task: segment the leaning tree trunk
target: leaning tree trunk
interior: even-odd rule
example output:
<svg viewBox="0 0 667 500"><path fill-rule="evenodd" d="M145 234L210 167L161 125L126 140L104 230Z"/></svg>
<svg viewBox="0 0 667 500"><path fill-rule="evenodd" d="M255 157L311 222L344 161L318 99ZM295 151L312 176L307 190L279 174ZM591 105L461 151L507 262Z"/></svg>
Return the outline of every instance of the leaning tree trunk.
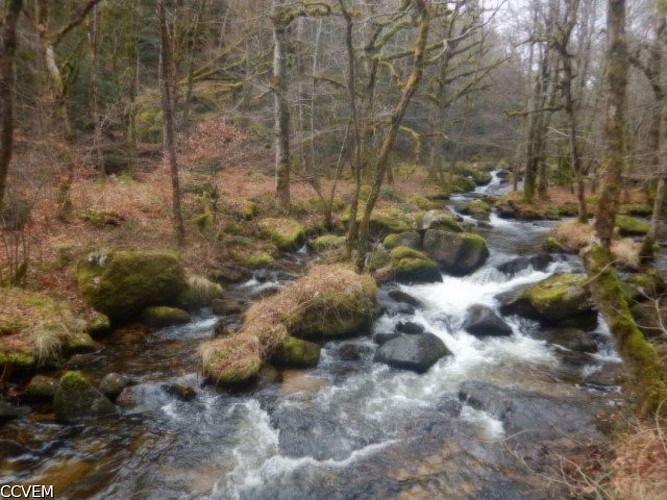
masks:
<svg viewBox="0 0 667 500"><path fill-rule="evenodd" d="M17 44L16 35L17 22L22 6L22 0L11 0L8 5L3 28L2 47L0 47L0 209L2 208L6 187L7 177L13 149L13 132L14 128L13 111L14 87L15 82L14 73L14 58Z"/></svg>
<svg viewBox="0 0 667 500"><path fill-rule="evenodd" d="M278 10L281 5L279 0L273 0L273 10L272 14L274 47L273 62L274 123L275 143L276 194L279 207L284 210L288 210L290 205L290 176L289 111L287 96L287 76L285 55L284 50L286 26L280 19Z"/></svg>
<svg viewBox="0 0 667 500"><path fill-rule="evenodd" d="M389 162L389 156L392 150L402 120L407 108L421 81L423 74L424 54L428 37L429 25L429 15L426 0L416 0L415 7L420 16L419 29L414 50L414 59L412 71L402 92L401 98L394 109L391 116L391 124L386 134L377 160L375 164L374 177L370 195L364 210L359 232L359 251L357 257L357 269L362 270L365 264L365 260L369 247L369 232L371 214L380 195L380 191Z"/></svg>
<svg viewBox="0 0 667 500"><path fill-rule="evenodd" d="M606 168L596 212L595 231L596 239L584 253L584 265L590 279L589 284L594 300L608 325L615 340L616 346L631 377L631 386L641 396L641 413L648 414L655 412L667 398L667 387L662 377L662 368L654 348L644 337L634 321L613 269L609 251L619 199L624 156L624 133L627 79L627 48L625 34L625 0L608 0L607 31L608 35L607 68L608 93L606 106L605 131L607 146ZM667 416L667 406L662 406L664 412Z"/></svg>
<svg viewBox="0 0 667 500"><path fill-rule="evenodd" d="M181 209L181 200L179 176L175 145L173 99L171 92L173 88L171 80L173 76L171 52L171 47L166 16L165 0L158 0L158 13L160 28L161 49L160 54L160 75L161 105L163 114L164 156L168 158L172 188L172 218L174 231L178 245L182 246L185 241L185 232Z"/></svg>

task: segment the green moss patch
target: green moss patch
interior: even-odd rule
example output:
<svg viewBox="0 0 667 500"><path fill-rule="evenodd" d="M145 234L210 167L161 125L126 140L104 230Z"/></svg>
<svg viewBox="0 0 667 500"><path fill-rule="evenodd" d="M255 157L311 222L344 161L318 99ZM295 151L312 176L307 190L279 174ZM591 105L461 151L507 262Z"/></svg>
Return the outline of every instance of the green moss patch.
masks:
<svg viewBox="0 0 667 500"><path fill-rule="evenodd" d="M291 219L281 218L267 218L259 221L259 225L262 229L266 237L270 239L277 247L280 251L297 251L305 242L305 229L301 224Z"/></svg>
<svg viewBox="0 0 667 500"><path fill-rule="evenodd" d="M323 251L327 250L343 248L345 246L346 240L345 236L340 236L329 234L323 235L316 238L311 242L311 247L316 251Z"/></svg>
<svg viewBox="0 0 667 500"><path fill-rule="evenodd" d="M649 232L650 227L649 224L641 220L625 215L618 215L616 218L616 225L620 236L642 236Z"/></svg>
<svg viewBox="0 0 667 500"><path fill-rule="evenodd" d="M162 328L174 325L185 324L191 320L190 315L185 311L178 308L166 306L153 306L145 309L141 315L141 322L146 325L157 328Z"/></svg>
<svg viewBox="0 0 667 500"><path fill-rule="evenodd" d="M272 361L278 366L299 367L312 367L318 364L320 356L320 347L318 344L293 337L290 337L277 347L272 357Z"/></svg>

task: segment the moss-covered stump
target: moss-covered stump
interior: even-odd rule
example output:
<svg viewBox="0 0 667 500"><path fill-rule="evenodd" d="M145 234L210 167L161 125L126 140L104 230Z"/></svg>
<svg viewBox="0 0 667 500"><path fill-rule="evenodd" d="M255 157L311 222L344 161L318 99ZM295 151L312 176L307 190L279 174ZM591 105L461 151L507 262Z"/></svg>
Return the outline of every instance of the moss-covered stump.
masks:
<svg viewBox="0 0 667 500"><path fill-rule="evenodd" d="M423 247L426 254L433 259L448 273L459 276L469 274L484 264L490 253L485 239L478 235L470 233L456 233L448 231L430 229L425 233Z"/></svg>
<svg viewBox="0 0 667 500"><path fill-rule="evenodd" d="M618 229L619 236L642 236L648 233L650 227L648 223L630 216L624 215L618 215L616 218L616 226Z"/></svg>
<svg viewBox="0 0 667 500"><path fill-rule="evenodd" d="M36 375L31 379L24 392L24 400L31 402L51 402L53 399L60 383L54 378L41 375Z"/></svg>
<svg viewBox="0 0 667 500"><path fill-rule="evenodd" d="M585 275L571 274L556 274L550 277L524 289L501 304L500 311L504 314L517 314L551 324L572 324L578 326L594 322L597 315L595 311L590 292L586 286L587 279Z"/></svg>
<svg viewBox="0 0 667 500"><path fill-rule="evenodd" d="M61 378L53 400L54 410L58 418L64 420L70 420L85 417L96 417L112 415L116 412L116 408L110 400L95 388L94 388L90 382L81 372L73 371L68 371Z"/></svg>
<svg viewBox="0 0 667 500"><path fill-rule="evenodd" d="M276 348L271 359L274 364L278 366L293 367L300 367L304 368L316 366L318 364L320 356L320 347L318 344L293 337L289 337L283 343Z"/></svg>
<svg viewBox="0 0 667 500"><path fill-rule="evenodd" d="M441 274L436 263L421 252L404 246L400 246L393 249L390 254L390 263L389 268L381 269L378 274L386 275L395 281L403 283L420 283L441 282L442 278Z"/></svg>
<svg viewBox="0 0 667 500"><path fill-rule="evenodd" d="M246 334L238 334L233 336L222 337L206 342L200 348L203 372L207 379L216 385L229 388L236 388L250 383L258 376L262 363L260 342L257 337Z"/></svg>
<svg viewBox="0 0 667 500"><path fill-rule="evenodd" d="M464 215L468 215L478 220L485 221L489 221L491 212L491 207L485 202L481 200L474 200L468 203L460 210Z"/></svg>
<svg viewBox="0 0 667 500"><path fill-rule="evenodd" d="M217 283L215 283L202 276L195 275L187 276L186 282L187 288L182 292L178 298L178 304L183 308L190 311L195 311L203 307L209 307L215 299L221 298L224 292L223 287Z"/></svg>
<svg viewBox="0 0 667 500"><path fill-rule="evenodd" d="M122 322L135 318L144 308L155 305L174 304L187 286L183 267L178 257L170 252L117 251L108 253L92 255L80 261L77 267L77 276L79 289L86 302L95 309L109 316L112 322Z"/></svg>
<svg viewBox="0 0 667 500"><path fill-rule="evenodd" d="M87 332L88 326L85 316L76 313L65 303L43 293L8 287L1 290L2 315L0 313L0 373L4 372L8 375L29 372L43 366L57 367L64 354L98 349L96 345Z"/></svg>
<svg viewBox="0 0 667 500"><path fill-rule="evenodd" d="M568 249L554 236L547 236L544 241L542 245L543 251L550 253L567 253Z"/></svg>
<svg viewBox="0 0 667 500"><path fill-rule="evenodd" d="M399 247L408 247L417 250L421 250L421 237L417 231L406 231L406 232L390 234L383 239L383 246L389 250Z"/></svg>
<svg viewBox="0 0 667 500"><path fill-rule="evenodd" d="M306 237L304 227L299 223L291 219L283 218L267 218L259 221L259 225L263 231L265 236L273 242L280 251L297 251L305 242Z"/></svg>
<svg viewBox="0 0 667 500"><path fill-rule="evenodd" d="M431 229L437 229L455 232L463 232L464 230L457 220L457 215L448 210L430 210L424 213L419 224L419 228L424 231Z"/></svg>
<svg viewBox="0 0 667 500"><path fill-rule="evenodd" d="M323 235L316 238L309 245L316 251L320 252L328 250L343 248L346 242L346 238L343 236L339 236L331 234L326 234L328 235Z"/></svg>
<svg viewBox="0 0 667 500"><path fill-rule="evenodd" d="M191 318L187 311L178 308L166 306L152 306L145 309L144 310L141 315L141 322L147 326L158 328L164 328L170 326L188 323L191 319Z"/></svg>

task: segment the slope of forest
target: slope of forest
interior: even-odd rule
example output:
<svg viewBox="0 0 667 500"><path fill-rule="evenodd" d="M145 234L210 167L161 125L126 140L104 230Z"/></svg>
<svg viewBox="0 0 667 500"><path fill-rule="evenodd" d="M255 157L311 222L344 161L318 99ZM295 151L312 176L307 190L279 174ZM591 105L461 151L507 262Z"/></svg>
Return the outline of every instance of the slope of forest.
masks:
<svg viewBox="0 0 667 500"><path fill-rule="evenodd" d="M3 484L53 484L57 495L126 497L151 490L155 496L235 498L421 497L490 498L502 490L511 498L662 498L667 484L667 327L667 262L664 235L667 135L663 59L667 44L666 2L551 0L508 1L448 0L316 1L0 0L0 476Z"/></svg>

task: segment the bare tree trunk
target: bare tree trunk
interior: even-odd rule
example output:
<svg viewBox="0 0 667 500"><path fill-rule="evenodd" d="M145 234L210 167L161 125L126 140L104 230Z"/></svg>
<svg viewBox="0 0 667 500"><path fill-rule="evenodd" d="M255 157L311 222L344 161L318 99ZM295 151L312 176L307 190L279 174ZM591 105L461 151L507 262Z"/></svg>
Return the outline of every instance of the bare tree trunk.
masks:
<svg viewBox="0 0 667 500"><path fill-rule="evenodd" d="M2 45L0 53L0 210L3 206L8 172L13 150L13 138L14 124L13 107L15 79L14 74L14 60L17 43L16 34L17 21L22 7L22 0L10 0L7 6L7 10L3 23Z"/></svg>
<svg viewBox="0 0 667 500"><path fill-rule="evenodd" d="M178 245L183 246L185 242L185 230L181 210L181 199L178 166L175 145L173 99L171 94L173 87L171 80L173 77L171 51L165 4L165 0L158 0L158 13L160 28L161 49L160 54L160 75L161 105L163 113L164 156L168 159L172 186L172 216L174 232Z"/></svg>
<svg viewBox="0 0 667 500"><path fill-rule="evenodd" d="M98 80L98 64L99 42L99 9L95 6L92 16L92 20L88 35L89 40L91 59L91 113L93 118L94 128L93 148L96 168L103 170L103 162L101 145L102 137L102 125L100 109L100 102Z"/></svg>
<svg viewBox="0 0 667 500"><path fill-rule="evenodd" d="M135 22L136 4L131 0L125 0L124 8L126 17L125 36L125 56L127 60L127 66L129 70L128 94L129 102L127 112L127 117L126 140L132 149L136 154L137 138L137 128L136 124L137 110L136 100L138 93L139 67L139 62L135 26Z"/></svg>
<svg viewBox="0 0 667 500"><path fill-rule="evenodd" d="M415 44L413 66L412 71L403 89L401 98L394 109L391 116L391 124L386 134L377 160L375 164L374 177L370 195L365 208L359 232L359 251L357 257L357 270L363 270L365 263L365 259L369 246L369 230L371 214L379 197L381 188L391 152L402 120L408 105L419 85L423 76L424 56L429 30L429 14L426 0L416 0L414 6L420 17L419 30Z"/></svg>
<svg viewBox="0 0 667 500"><path fill-rule="evenodd" d="M606 168L597 207L595 226L596 239L584 253L584 265L590 279L589 284L594 299L610 329L625 365L632 377L632 385L641 397L641 409L644 414L654 413L667 398L667 387L662 377L662 367L654 349L636 326L613 269L609 251L619 199L624 158L624 132L627 82L627 49L625 33L625 0L608 0L607 29L608 37L607 70L608 93L606 106L605 131L607 146ZM663 416L667 415L667 407L663 406Z"/></svg>
<svg viewBox="0 0 667 500"><path fill-rule="evenodd" d="M290 202L290 175L289 110L287 98L287 75L284 49L286 25L280 21L278 10L282 5L280 0L273 0L272 9L273 35L274 46L273 67L274 120L275 148L276 190L278 205L282 210L289 210Z"/></svg>

